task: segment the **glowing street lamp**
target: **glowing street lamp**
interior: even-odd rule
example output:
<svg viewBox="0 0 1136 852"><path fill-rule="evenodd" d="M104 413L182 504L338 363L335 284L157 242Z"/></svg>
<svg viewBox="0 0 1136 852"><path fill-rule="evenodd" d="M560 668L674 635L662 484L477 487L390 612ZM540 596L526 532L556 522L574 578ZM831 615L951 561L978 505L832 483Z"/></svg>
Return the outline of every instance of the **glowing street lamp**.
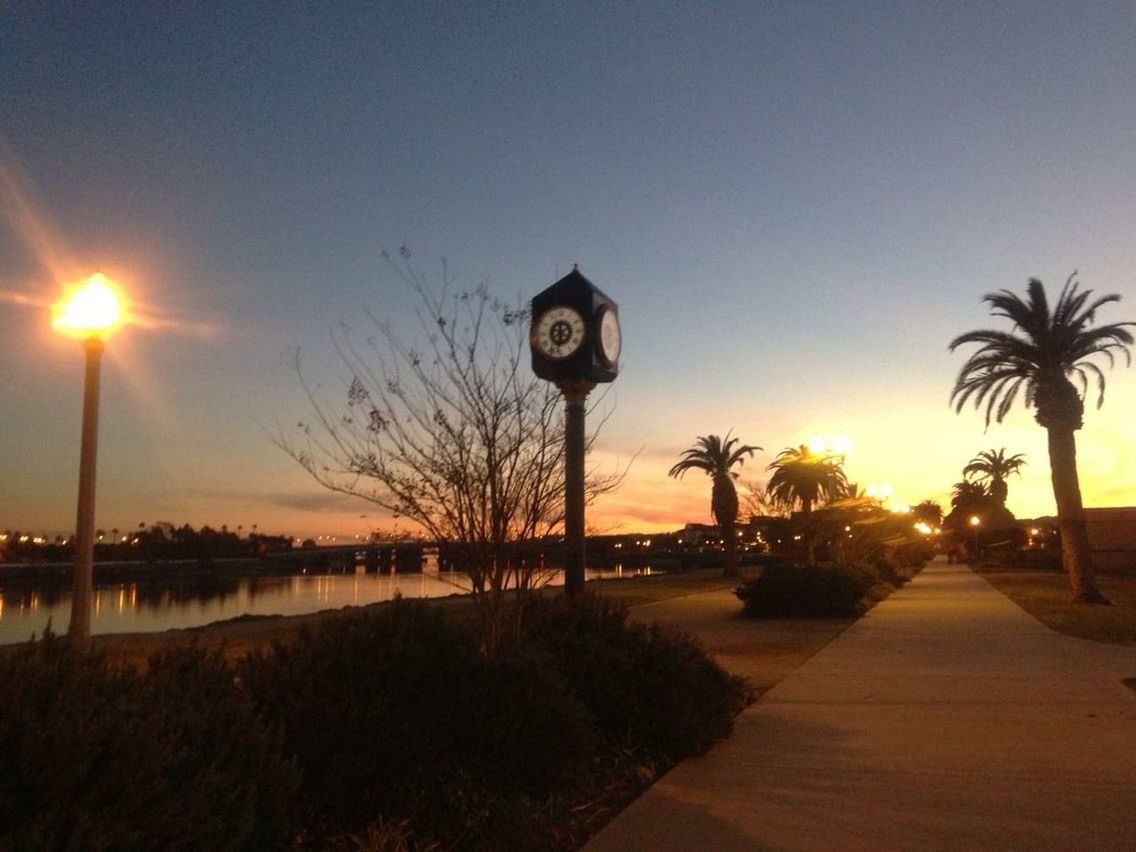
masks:
<svg viewBox="0 0 1136 852"><path fill-rule="evenodd" d="M102 273L96 273L54 308L53 328L64 334L82 338L86 358L75 550L75 562L72 600L68 637L73 646L84 647L89 639L93 568L95 483L101 357L105 347L104 339L122 323L122 313L118 296Z"/></svg>
<svg viewBox="0 0 1136 852"><path fill-rule="evenodd" d="M838 456L842 462L851 450L851 440L845 435L841 434L831 438L817 434L812 436L809 440L807 446L810 454L816 456Z"/></svg>
<svg viewBox="0 0 1136 852"><path fill-rule="evenodd" d="M969 520L973 533L974 551L975 559L977 562L978 556L978 528L981 523L980 517L976 515L972 515Z"/></svg>

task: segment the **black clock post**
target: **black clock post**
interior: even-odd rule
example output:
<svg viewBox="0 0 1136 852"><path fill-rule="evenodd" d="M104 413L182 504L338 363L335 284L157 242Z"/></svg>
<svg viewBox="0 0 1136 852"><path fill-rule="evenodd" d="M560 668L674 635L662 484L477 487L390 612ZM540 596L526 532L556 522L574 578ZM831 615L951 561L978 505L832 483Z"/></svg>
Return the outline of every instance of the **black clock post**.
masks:
<svg viewBox="0 0 1136 852"><path fill-rule="evenodd" d="M621 336L617 304L598 289L574 267L573 271L533 298L530 338L533 370L538 377L555 383L565 397L565 595L572 598L584 591L585 547L585 409L587 396L597 383L612 382L618 374Z"/></svg>

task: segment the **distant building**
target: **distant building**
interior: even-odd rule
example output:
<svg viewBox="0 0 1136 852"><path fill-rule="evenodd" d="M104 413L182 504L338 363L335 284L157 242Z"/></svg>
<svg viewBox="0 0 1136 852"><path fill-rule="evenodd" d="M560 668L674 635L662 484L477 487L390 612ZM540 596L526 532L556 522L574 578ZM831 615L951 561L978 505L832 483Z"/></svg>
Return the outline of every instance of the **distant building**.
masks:
<svg viewBox="0 0 1136 852"><path fill-rule="evenodd" d="M686 547L714 546L721 543L721 534L719 526L695 523L687 523L681 532L679 543Z"/></svg>
<svg viewBox="0 0 1136 852"><path fill-rule="evenodd" d="M1095 567L1107 569L1123 569L1136 570L1136 507L1111 507L1109 508L1088 508L1084 510L1089 540Z"/></svg>

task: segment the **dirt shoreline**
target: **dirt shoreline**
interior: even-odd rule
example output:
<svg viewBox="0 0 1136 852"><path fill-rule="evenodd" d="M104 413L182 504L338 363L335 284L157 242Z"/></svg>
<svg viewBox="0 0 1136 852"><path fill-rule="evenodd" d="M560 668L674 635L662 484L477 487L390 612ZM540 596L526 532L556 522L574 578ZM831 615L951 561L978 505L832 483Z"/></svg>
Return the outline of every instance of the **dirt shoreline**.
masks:
<svg viewBox="0 0 1136 852"><path fill-rule="evenodd" d="M228 660L234 660L254 651L271 647L274 642L287 642L306 628L313 628L328 621L390 604L388 602L377 602L371 604L324 610L296 615L239 616L232 619L189 628L170 629L162 632L147 632L100 634L92 637L92 647L107 654L108 659L117 663L143 664L155 653L174 648L193 647L209 651L220 650ZM465 595L455 595L444 598L430 598L427 602L457 606L472 606Z"/></svg>

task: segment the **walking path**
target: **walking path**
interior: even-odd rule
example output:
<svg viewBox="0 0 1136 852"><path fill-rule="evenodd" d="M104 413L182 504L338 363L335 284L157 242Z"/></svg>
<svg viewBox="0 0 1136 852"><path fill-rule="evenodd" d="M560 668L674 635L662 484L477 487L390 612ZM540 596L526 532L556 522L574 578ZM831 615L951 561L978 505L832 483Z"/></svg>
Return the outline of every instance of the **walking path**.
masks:
<svg viewBox="0 0 1136 852"><path fill-rule="evenodd" d="M1062 636L1043 626L966 567L936 562L832 641L737 718L735 734L702 757L685 761L665 776L594 838L587 850L609 850L898 849L1136 849L1136 694L1120 681L1136 675L1136 647L1111 646Z"/></svg>

